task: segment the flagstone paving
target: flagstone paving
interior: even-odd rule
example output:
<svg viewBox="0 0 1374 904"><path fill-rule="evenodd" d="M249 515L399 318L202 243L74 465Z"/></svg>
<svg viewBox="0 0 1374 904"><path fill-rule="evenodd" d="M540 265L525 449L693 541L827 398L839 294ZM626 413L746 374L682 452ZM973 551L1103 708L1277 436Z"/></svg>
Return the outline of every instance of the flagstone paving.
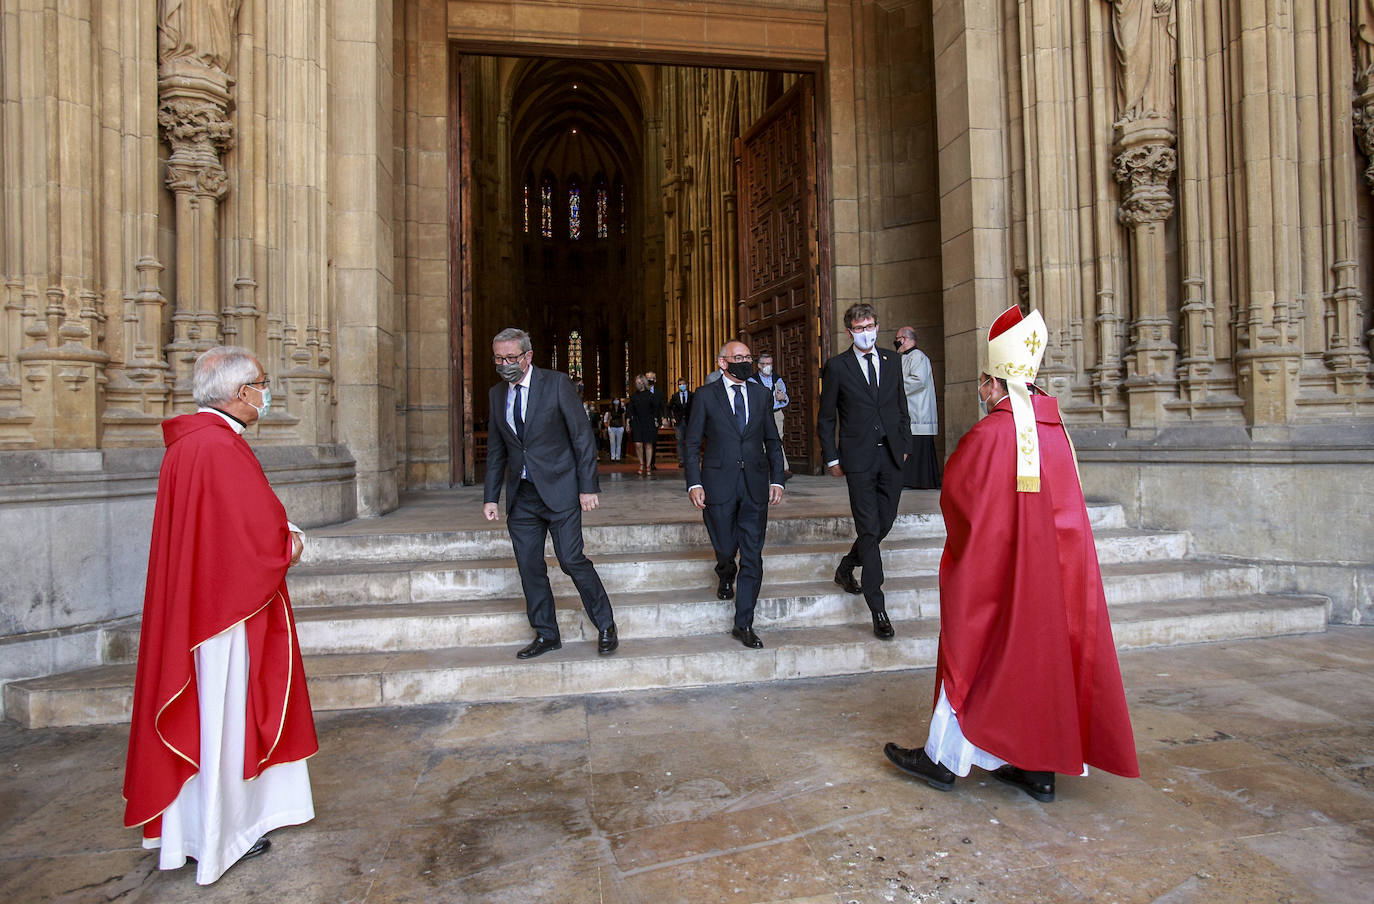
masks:
<svg viewBox="0 0 1374 904"><path fill-rule="evenodd" d="M196 887L191 867L163 873L121 821L120 787L128 726L27 730L0 723L0 902L439 902L511 902L515 904L708 904L712 902L1007 904L1014 902L1360 902L1374 899L1374 627L1310 635L1124 652L1121 660L1141 758L1142 778L1059 777L1057 802L1044 805L975 771L951 793L940 793L896 773L880 753L888 739L911 745L923 740L933 687L931 669L850 677L495 703L319 713L321 751L310 763L318 817L310 824L277 830L268 855L236 865L213 887Z"/></svg>

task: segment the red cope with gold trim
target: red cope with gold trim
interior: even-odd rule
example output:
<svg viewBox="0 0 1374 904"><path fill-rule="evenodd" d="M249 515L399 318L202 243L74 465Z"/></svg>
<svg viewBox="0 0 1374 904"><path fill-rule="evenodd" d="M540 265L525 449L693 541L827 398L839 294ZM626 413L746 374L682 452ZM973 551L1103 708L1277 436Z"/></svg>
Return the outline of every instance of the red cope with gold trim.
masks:
<svg viewBox="0 0 1374 904"><path fill-rule="evenodd" d="M319 749L285 579L291 553L286 514L249 445L216 413L199 413L172 418L162 424L167 449L160 471L151 542L124 788L126 826L143 825L145 838L161 837L161 815L200 766L199 706L193 652L198 645L242 621L250 650L245 722L244 780L253 778L272 765L303 759Z"/></svg>
<svg viewBox="0 0 1374 904"><path fill-rule="evenodd" d="M1009 402L1004 399L963 437L947 465L940 501L948 536L940 567L941 623L935 695L942 684L965 737L981 749L1024 769L1078 775L1085 764L1131 778L1140 774L1090 523L1069 442L1054 397L1032 396L1041 455L1041 492L1015 493L1016 437Z"/></svg>

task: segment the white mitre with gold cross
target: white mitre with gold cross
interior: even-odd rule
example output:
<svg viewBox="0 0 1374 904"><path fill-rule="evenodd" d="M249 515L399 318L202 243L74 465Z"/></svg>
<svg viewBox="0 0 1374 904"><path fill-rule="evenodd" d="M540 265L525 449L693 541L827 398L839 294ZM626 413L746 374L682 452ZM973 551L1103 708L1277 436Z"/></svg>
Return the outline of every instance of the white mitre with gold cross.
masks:
<svg viewBox="0 0 1374 904"><path fill-rule="evenodd" d="M989 329L988 352L988 373L1007 382L1017 441L1017 492L1040 492L1040 458L1035 416L1028 385L1035 377L1045 350L1048 333L1043 318L1038 310L1023 318L1020 307L1015 304L1000 315Z"/></svg>

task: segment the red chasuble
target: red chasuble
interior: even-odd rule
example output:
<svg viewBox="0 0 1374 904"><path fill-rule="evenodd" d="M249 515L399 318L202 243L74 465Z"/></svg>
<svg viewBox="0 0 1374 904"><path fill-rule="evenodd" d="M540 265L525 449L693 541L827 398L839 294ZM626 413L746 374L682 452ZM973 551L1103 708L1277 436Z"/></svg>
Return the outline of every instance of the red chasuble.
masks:
<svg viewBox="0 0 1374 904"><path fill-rule="evenodd" d="M150 551L124 789L126 826L143 825L145 838L161 837L161 815L200 766L199 706L193 652L199 644L241 622L246 626L249 660L243 777L249 780L271 766L310 757L318 747L285 578L291 554L286 515L248 444L216 413L200 413L171 418L162 425L167 449L160 471Z"/></svg>
<svg viewBox="0 0 1374 904"><path fill-rule="evenodd" d="M1084 764L1132 778L1140 773L1090 524L1071 449L1054 397L1033 395L1041 460L1040 492L1017 492L1015 430L1009 401L1003 400L962 439L947 465L940 502L948 535L940 567L941 621L936 691L943 685L964 737L980 748L1023 769L1080 775Z"/></svg>

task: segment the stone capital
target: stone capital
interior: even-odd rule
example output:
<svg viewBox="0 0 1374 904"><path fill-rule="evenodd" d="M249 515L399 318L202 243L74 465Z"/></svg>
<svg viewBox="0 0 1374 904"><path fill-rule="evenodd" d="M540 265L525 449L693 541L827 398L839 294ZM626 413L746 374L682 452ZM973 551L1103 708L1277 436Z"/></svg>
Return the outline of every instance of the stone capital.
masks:
<svg viewBox="0 0 1374 904"><path fill-rule="evenodd" d="M1171 145L1160 143L1144 143L1123 147L1115 159L1115 180L1123 186L1123 197L1119 212L1120 221L1129 226L1136 226L1166 220L1172 213L1175 204L1168 185L1177 169L1177 153Z"/></svg>

